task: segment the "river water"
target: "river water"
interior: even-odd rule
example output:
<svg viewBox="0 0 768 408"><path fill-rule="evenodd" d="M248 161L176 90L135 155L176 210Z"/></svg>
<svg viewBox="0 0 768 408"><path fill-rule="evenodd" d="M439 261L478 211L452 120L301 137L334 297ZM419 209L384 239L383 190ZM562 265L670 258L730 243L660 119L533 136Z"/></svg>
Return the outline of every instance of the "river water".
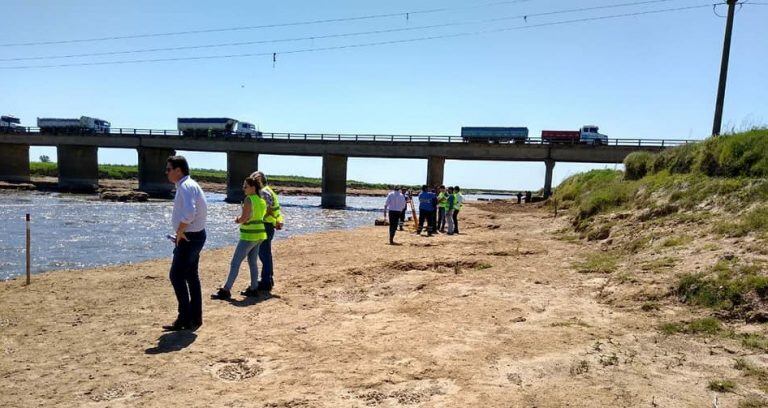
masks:
<svg viewBox="0 0 768 408"><path fill-rule="evenodd" d="M94 196L70 195L33 192L0 192L0 281L25 274L25 213L31 213L32 242L31 247L33 273L59 269L79 269L112 264L135 262L171 256L172 245L164 236L170 232L171 201L156 201L141 203L119 203L103 201ZM287 218L286 227L275 235L277 240L300 234L373 225L374 219L383 215L383 198L371 197L348 197L346 210L326 210L319 207L320 197L281 196L281 203ZM207 194L208 206L208 237L206 248L216 248L237 244L239 231L233 220L239 213L239 206L225 203L223 194Z"/></svg>
<svg viewBox="0 0 768 408"><path fill-rule="evenodd" d="M129 263L171 256L172 245L164 236L170 232L171 201L154 201L142 203L122 203L103 201L96 196L33 192L0 191L0 281L25 274L25 213L31 213L32 251L32 273L61 269L80 269L106 265ZM286 215L286 227L275 235L276 240L307 233L344 229L373 225L373 221L383 215L384 197L347 197L347 208L343 210L320 209L320 196L281 196L281 206ZM232 220L239 214L239 205L224 203L224 194L208 193L207 249L236 245L240 231ZM496 198L500 196L464 196L468 200L483 198ZM382 240L386 240L386 232L382 231Z"/></svg>

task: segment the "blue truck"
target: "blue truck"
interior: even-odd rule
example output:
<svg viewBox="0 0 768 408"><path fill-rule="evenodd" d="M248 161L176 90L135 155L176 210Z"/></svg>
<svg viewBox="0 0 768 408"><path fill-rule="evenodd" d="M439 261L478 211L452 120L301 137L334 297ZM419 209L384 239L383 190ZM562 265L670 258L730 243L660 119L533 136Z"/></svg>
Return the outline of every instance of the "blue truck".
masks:
<svg viewBox="0 0 768 408"><path fill-rule="evenodd" d="M529 131L527 127L461 127L461 136L464 142L475 143L525 143L528 139Z"/></svg>

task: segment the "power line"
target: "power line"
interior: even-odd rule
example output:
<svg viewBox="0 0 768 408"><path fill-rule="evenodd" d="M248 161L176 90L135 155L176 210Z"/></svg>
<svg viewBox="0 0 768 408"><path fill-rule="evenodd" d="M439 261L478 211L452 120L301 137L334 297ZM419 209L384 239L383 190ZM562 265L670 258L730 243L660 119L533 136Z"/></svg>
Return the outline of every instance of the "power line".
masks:
<svg viewBox="0 0 768 408"><path fill-rule="evenodd" d="M349 37L421 30L488 23L518 19L523 19L527 22L529 18L562 14L573 13L652 4L673 1L675 0L646 0L633 2L587 7L567 9L544 12L525 14L462 22L455 22L400 28L353 32L336 34L308 36L277 39L198 45L142 49L89 53L9 58L0 58L0 61L23 61L101 56L134 54L167 51L174 51L252 45L312 40Z"/></svg>
<svg viewBox="0 0 768 408"><path fill-rule="evenodd" d="M619 18L672 12L711 7L712 3L708 4L636 12L601 16L589 17L536 24L487 30L419 37L406 39L372 42L325 47L300 49L278 52L267 52L201 56L129 60L118 61L84 62L78 63L0 67L5 70L44 68L56 68L82 66L117 65L140 63L200 60L241 58L243 57L274 56L278 54L294 54L367 47L406 43L480 35L535 28L570 24Z"/></svg>
<svg viewBox="0 0 768 408"><path fill-rule="evenodd" d="M0 47L16 47L46 45L54 45L89 42L96 42L116 40L174 36L209 33L254 30L260 29L309 25L369 20L398 17L404 17L408 18L412 15L429 14L451 11L489 7L527 2L535 0L507 0L481 4L477 5L451 8L440 8L370 15L324 19L304 21L247 26L168 32L127 35L63 40L14 43L0 44Z"/></svg>

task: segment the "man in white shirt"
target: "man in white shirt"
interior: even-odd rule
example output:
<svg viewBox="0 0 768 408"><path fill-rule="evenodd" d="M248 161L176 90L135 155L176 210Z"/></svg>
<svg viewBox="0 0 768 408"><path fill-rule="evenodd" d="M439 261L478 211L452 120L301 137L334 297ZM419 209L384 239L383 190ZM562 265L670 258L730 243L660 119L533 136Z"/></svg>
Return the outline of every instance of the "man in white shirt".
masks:
<svg viewBox="0 0 768 408"><path fill-rule="evenodd" d="M387 196L384 209L387 216L388 214L389 224L389 245L395 245L394 238L402 212L406 209L406 198L401 192L399 187L395 186L391 192Z"/></svg>
<svg viewBox="0 0 768 408"><path fill-rule="evenodd" d="M175 331L187 329L195 330L202 325L202 303L201 286L198 269L200 254L206 240L205 228L206 224L207 206L203 191L198 184L189 175L189 166L184 156L172 156L167 159L166 172L169 181L175 184L176 188L172 217L172 227L176 233L174 254L170 272L170 278L178 303L178 317L171 325L163 326L165 331Z"/></svg>

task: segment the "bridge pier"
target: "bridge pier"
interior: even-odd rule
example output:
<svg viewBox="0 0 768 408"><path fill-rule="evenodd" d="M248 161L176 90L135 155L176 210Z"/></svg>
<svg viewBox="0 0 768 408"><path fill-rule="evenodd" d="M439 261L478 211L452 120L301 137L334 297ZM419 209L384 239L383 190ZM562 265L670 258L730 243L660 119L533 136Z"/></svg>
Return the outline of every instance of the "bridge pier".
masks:
<svg viewBox="0 0 768 408"><path fill-rule="evenodd" d="M23 182L28 183L30 180L29 145L11 144L4 144L0 149L0 181L19 183Z"/></svg>
<svg viewBox="0 0 768 408"><path fill-rule="evenodd" d="M175 150L171 149L139 147L138 150L138 168L139 190L148 193L151 197L160 198L168 198L172 197L174 185L168 181L165 171L167 160L169 156L175 155Z"/></svg>
<svg viewBox="0 0 768 408"><path fill-rule="evenodd" d="M432 156L428 158L427 171L427 179L426 184L431 187L432 186L438 186L444 184L444 173L445 157Z"/></svg>
<svg viewBox="0 0 768 408"><path fill-rule="evenodd" d="M553 171L556 161L549 159L545 161L546 171L545 178L545 182L543 194L545 199L550 197L552 193L552 187Z"/></svg>
<svg viewBox="0 0 768 408"><path fill-rule="evenodd" d="M60 191L75 192L95 192L98 188L98 147L93 146L57 145L58 167L58 185Z"/></svg>
<svg viewBox="0 0 768 408"><path fill-rule="evenodd" d="M322 186L321 207L326 208L343 208L346 206L347 156L327 154L323 156L322 177Z"/></svg>
<svg viewBox="0 0 768 408"><path fill-rule="evenodd" d="M245 179L252 173L258 169L258 153L248 152L241 152L231 151L227 153L227 196L225 201L229 203L241 203L245 198L242 186Z"/></svg>

